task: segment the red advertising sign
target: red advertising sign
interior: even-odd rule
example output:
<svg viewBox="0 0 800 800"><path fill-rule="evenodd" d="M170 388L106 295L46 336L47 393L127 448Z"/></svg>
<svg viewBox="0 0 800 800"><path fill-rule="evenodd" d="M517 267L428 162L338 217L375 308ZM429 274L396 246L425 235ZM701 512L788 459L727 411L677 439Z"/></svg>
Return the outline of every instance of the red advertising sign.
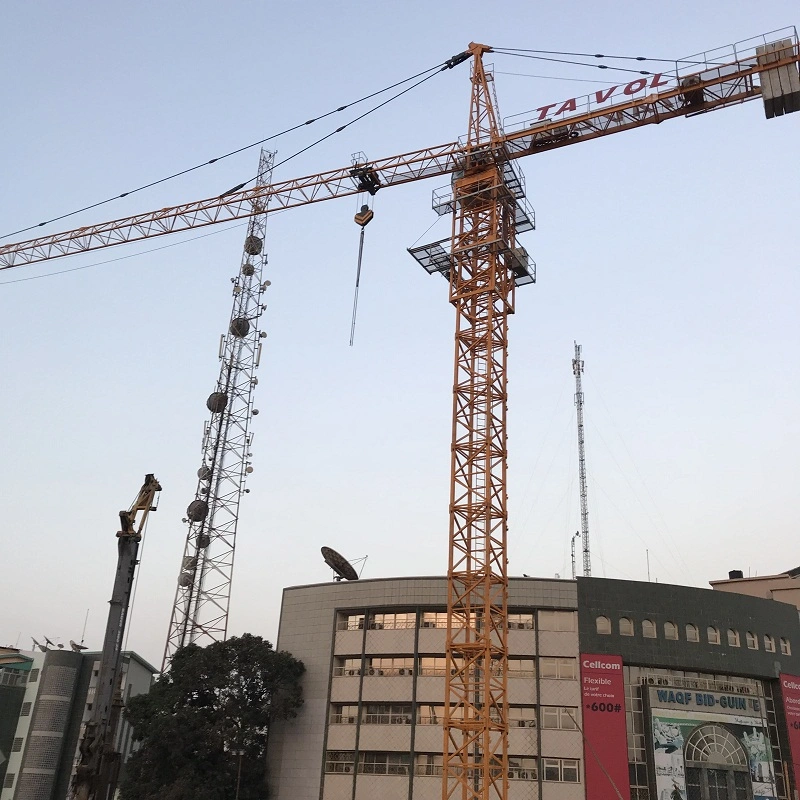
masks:
<svg viewBox="0 0 800 800"><path fill-rule="evenodd" d="M800 736L800 677L786 674L781 674L779 678L781 686L784 712L787 726L792 766L795 786L800 786Z"/></svg>
<svg viewBox="0 0 800 800"><path fill-rule="evenodd" d="M620 797L624 800L630 800L630 791L625 711L625 699L622 658L618 656L581 654L581 677L586 795L586 800L607 800Z"/></svg>

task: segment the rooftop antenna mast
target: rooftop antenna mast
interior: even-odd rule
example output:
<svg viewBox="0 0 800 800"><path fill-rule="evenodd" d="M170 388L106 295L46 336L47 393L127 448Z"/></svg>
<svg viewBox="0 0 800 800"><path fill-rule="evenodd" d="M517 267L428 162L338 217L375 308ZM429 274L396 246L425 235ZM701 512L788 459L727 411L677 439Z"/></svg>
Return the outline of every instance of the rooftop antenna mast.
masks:
<svg viewBox="0 0 800 800"><path fill-rule="evenodd" d="M582 347L574 341L574 357L572 363L576 384L575 403L577 410L577 423L579 459L580 504L581 510L581 533L583 553L583 575L587 577L591 576L591 565L588 520L588 507L584 434L583 397L581 377L584 369L584 363L581 357Z"/></svg>
<svg viewBox="0 0 800 800"><path fill-rule="evenodd" d="M251 418L259 412L253 406L253 393L258 381L255 375L266 333L259 330L261 314L267 309L262 298L271 281L261 278L268 259L264 250L268 196L254 197L238 276L231 278L233 301L228 331L221 336L219 353L220 370L215 389L206 400L211 419L204 424L201 464L197 472L198 481L194 500L189 504L184 521L189 527L178 577L175 598L162 666L165 671L177 650L191 642L202 646L226 639L240 499L246 488L246 478L253 470L251 464L253 435L249 430ZM270 184L275 153L262 149L259 162L257 185Z"/></svg>

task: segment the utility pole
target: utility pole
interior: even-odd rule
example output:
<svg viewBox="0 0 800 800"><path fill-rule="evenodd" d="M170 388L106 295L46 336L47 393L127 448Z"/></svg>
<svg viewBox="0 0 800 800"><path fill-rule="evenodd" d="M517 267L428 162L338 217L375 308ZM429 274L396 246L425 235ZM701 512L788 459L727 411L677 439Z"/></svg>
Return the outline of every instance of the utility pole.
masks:
<svg viewBox="0 0 800 800"><path fill-rule="evenodd" d="M575 404L577 409L577 423L579 458L579 471L581 518L581 533L583 549L583 575L587 577L591 576L591 565L588 522L588 507L584 434L583 397L581 375L584 369L584 363L581 357L581 345L574 342L574 356L572 364L576 382Z"/></svg>

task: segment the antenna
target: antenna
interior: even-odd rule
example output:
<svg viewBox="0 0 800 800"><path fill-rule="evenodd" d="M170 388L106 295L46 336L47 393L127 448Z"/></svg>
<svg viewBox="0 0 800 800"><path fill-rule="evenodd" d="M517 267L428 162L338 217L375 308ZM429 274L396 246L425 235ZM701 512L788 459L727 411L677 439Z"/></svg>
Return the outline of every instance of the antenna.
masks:
<svg viewBox="0 0 800 800"><path fill-rule="evenodd" d="M580 538L580 532L576 531L574 535L571 538L571 556L572 578L574 581L576 578L576 539Z"/></svg>
<svg viewBox="0 0 800 800"><path fill-rule="evenodd" d="M342 579L350 581L358 580L359 576L349 561L336 551L328 547L322 547L321 552L325 562L336 574L334 580L341 581Z"/></svg>
<svg viewBox="0 0 800 800"><path fill-rule="evenodd" d="M581 514L581 534L583 545L583 574L585 578L591 576L591 566L588 523L588 511L584 433L583 406L583 396L581 380L581 375L584 369L584 363L581 357L582 346L574 342L575 353L572 363L576 384L575 402L577 410L577 420L579 459L580 498Z"/></svg>

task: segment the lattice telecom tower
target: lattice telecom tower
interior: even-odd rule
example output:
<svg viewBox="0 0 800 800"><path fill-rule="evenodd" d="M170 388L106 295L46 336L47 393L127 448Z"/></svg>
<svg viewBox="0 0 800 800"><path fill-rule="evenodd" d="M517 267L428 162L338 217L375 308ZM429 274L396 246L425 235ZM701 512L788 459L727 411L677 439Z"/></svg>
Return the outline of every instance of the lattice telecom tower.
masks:
<svg viewBox="0 0 800 800"><path fill-rule="evenodd" d="M246 476L252 471L250 449L254 435L249 431L251 417L258 413L252 404L264 333L259 330L260 317L267 307L261 301L270 282L261 279L267 260L264 250L267 197L254 197L239 274L233 279L233 306L227 333L221 337L219 356L221 364L217 383L206 404L212 416L205 424L202 442L202 458L195 497L187 509L188 532L180 570L162 668L166 669L175 652L181 647L193 642L203 645L226 638L240 498L245 491ZM275 153L262 150L259 162L258 185L269 185Z"/></svg>
<svg viewBox="0 0 800 800"><path fill-rule="evenodd" d="M581 357L582 346L574 342L574 357L572 361L573 372L575 376L576 384L575 403L577 411L577 427L579 458L579 472L582 546L583 556L583 573L585 577L591 576L591 564L588 519L588 503L586 475L583 404L583 397L581 375L584 369L584 363Z"/></svg>

